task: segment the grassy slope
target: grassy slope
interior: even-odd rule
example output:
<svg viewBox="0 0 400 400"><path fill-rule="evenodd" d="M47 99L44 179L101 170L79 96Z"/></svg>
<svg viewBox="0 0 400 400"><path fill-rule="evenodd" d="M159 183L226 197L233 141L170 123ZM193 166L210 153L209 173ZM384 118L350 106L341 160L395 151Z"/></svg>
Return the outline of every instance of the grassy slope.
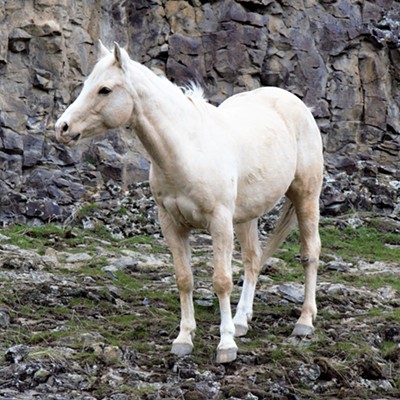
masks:
<svg viewBox="0 0 400 400"><path fill-rule="evenodd" d="M0 233L11 238L7 243L16 245L23 249L33 249L44 255L49 248L70 253L86 252L93 256L92 260L73 269L63 268L63 258L57 271L49 270L65 277L72 277L83 286L89 276L95 283L86 290L74 289L61 294L53 301L42 301L39 291L48 289L45 284L36 288L37 296L22 288L20 292L12 282L3 282L0 294L0 304L11 312L12 322L11 327L1 333L3 348L20 343L36 347L38 353L29 357L58 358L56 347L62 344L77 350L71 357L81 365L99 363L104 355L89 347L82 335L88 332L98 334L101 342L107 345L130 349L140 354L149 354L149 358L142 358L142 362L156 367L161 354L167 356L171 340L176 336L179 322L179 305L176 287L162 284L158 278L173 276L171 264L162 269L148 267L129 272L117 272L111 280L101 268L108 264L109 255L123 254L126 249L160 256L168 252L165 245L143 236L125 240L114 240L102 228L92 232L75 230L71 231L50 225L41 228L15 226ZM385 331L385 326L400 326L400 313L397 307L383 308L375 304L362 315L354 315L356 322L354 332L341 331L341 327L347 318L345 304L334 311L327 311L332 300L340 303L341 298L333 294L331 298L324 296L320 299L320 316L317 323L317 333L314 339L300 347L286 343L285 338L290 334L292 325L299 313L299 305L286 304L276 299L267 304L257 299L255 305L253 328L246 339L239 341L240 354L236 369L240 369L240 358L252 357L257 364L266 366L255 371L258 381L288 378L288 371L300 363L318 363L327 381L334 381L343 386L344 396L370 397L368 390L353 390L350 383L355 369L362 371L371 354L375 369L384 361L398 362L398 343L384 337L373 350L362 329L356 327L366 323ZM334 221L326 220L321 225L321 235L323 246L322 261L330 261L334 253L347 262L355 264L360 260L398 263L400 256L400 234L396 227L375 219L357 229L339 227ZM199 365L212 365L218 336L219 313L216 298L208 308L195 304L198 327L195 352L191 358ZM384 287L391 287L400 293L399 276L389 273L368 275L327 271L322 266L320 280L374 290ZM270 270L270 278L277 284L303 281L303 272L297 261L299 249L297 233L293 233L277 256L286 261L284 268ZM290 384L295 393L308 398L322 398L312 392L310 384L296 381L293 377ZM209 282L211 272L206 261L198 261L194 268L197 280ZM400 380L399 370L392 370L389 377L393 385L399 390ZM97 384L94 393L99 396L110 392L106 384ZM127 385L123 390L132 395L141 390ZM106 251L101 255L98 250L99 245ZM150 384L145 390L148 394L152 389ZM237 302L236 291L232 301ZM332 387L332 394L339 395ZM115 363L123 363L117 357ZM239 280L239 273L233 279ZM332 329L339 333L333 335ZM20 321L32 321L25 324Z"/></svg>

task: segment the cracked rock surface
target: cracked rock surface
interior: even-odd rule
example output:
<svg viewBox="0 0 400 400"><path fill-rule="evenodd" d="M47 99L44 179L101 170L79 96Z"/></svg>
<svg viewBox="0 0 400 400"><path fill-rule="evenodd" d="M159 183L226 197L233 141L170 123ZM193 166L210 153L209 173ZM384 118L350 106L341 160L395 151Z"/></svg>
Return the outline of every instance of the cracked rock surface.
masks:
<svg viewBox="0 0 400 400"><path fill-rule="evenodd" d="M234 94L266 85L278 86L292 91L312 107L323 136L326 164L326 184L322 201L323 211L332 216L351 210L381 211L387 214L399 212L399 139L400 128L398 87L400 78L399 68L400 3L394 0L372 1L262 0L184 1L156 0L152 1L86 0L75 2L63 0L1 0L0 5L0 200L0 220L2 224L65 221L79 205L94 194L110 196L109 189L113 183L125 187L148 178L149 162L142 153L134 133L127 129L114 130L70 150L52 140L55 120L77 96L96 59L94 43L99 37L110 47L115 40L127 48L131 56L180 85L185 85L191 80L199 81L213 105Z"/></svg>

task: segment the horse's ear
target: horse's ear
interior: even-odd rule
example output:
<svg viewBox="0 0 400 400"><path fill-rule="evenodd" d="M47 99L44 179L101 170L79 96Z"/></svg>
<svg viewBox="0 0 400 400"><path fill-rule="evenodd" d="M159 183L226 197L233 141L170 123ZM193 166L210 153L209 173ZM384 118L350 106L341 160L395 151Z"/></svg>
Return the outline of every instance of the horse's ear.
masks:
<svg viewBox="0 0 400 400"><path fill-rule="evenodd" d="M114 42L114 56L117 64L120 68L124 69L129 59L129 57L123 48L122 50L121 47L117 44L119 43Z"/></svg>
<svg viewBox="0 0 400 400"><path fill-rule="evenodd" d="M110 54L110 52L103 44L101 40L98 40L97 47L98 55L99 53L98 59L100 59Z"/></svg>

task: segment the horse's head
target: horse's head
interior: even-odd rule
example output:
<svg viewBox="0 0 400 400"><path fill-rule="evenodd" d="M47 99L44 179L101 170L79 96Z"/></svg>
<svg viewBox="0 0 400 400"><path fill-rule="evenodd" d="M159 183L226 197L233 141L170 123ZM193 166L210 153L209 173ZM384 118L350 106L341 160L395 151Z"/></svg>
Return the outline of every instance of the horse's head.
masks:
<svg viewBox="0 0 400 400"><path fill-rule="evenodd" d="M133 108L133 100L129 90L125 76L130 64L130 59L127 53L116 44L112 53L99 41L100 53L99 60L91 73L85 82L82 91L76 100L72 103L58 120L55 126L57 139L68 145L74 144L81 138L93 136L106 130L124 125L129 121Z"/></svg>

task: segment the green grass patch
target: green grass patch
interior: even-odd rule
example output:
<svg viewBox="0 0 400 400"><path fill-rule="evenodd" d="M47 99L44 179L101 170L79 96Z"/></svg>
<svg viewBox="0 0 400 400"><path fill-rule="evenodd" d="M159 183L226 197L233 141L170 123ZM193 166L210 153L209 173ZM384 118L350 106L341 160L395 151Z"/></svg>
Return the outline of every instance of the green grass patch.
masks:
<svg viewBox="0 0 400 400"><path fill-rule="evenodd" d="M101 268L110 264L110 263L109 259L105 256L97 256L86 262L85 263L85 268L89 269L93 271L97 271L99 273L104 273L101 269ZM83 271L82 270L80 271L84 272L84 268Z"/></svg>
<svg viewBox="0 0 400 400"><path fill-rule="evenodd" d="M378 318L382 320L400 323L400 308L384 309L380 307L376 307L378 308L373 308L368 311L369 316Z"/></svg>
<svg viewBox="0 0 400 400"><path fill-rule="evenodd" d="M320 234L322 245L322 258L324 254L334 253L340 256L346 261L350 262L361 259L369 262L378 261L390 261L397 262L400 258L400 232L393 229L389 231L382 229L383 222L378 222L381 220L377 219L368 225L356 228L346 227L344 228L334 227L330 224L322 222L320 226ZM275 254L281 258L291 267L299 265L300 244L299 231L295 231L288 236L285 242L281 247L285 251Z"/></svg>
<svg viewBox="0 0 400 400"><path fill-rule="evenodd" d="M400 248L392 248L387 245L400 245L400 233L389 233L380 231L373 226L365 226L354 229L349 227L343 229L335 228L326 228L322 227L320 230L323 252L333 252L340 256L346 261L353 261L361 258L369 262L378 261L398 261L400 258Z"/></svg>
<svg viewBox="0 0 400 400"><path fill-rule="evenodd" d="M341 275L340 278L341 281L345 281L355 286L359 287L363 286L367 287L371 289L378 289L385 286L392 286L396 290L400 292L400 281L397 275L393 275L388 273L381 274L349 274Z"/></svg>
<svg viewBox="0 0 400 400"><path fill-rule="evenodd" d="M46 330L48 331L42 331L34 333L30 336L29 340L29 344L32 345L44 344L48 345L48 344L71 335L71 331L69 330L52 331Z"/></svg>
<svg viewBox="0 0 400 400"><path fill-rule="evenodd" d="M100 210L100 208L97 204L93 203L87 203L80 208L78 212L78 217L90 216L94 214L96 212Z"/></svg>
<svg viewBox="0 0 400 400"><path fill-rule="evenodd" d="M381 344L380 349L383 358L390 358L390 356L398 350L398 344L394 342L390 341L385 341Z"/></svg>
<svg viewBox="0 0 400 400"><path fill-rule="evenodd" d="M96 230L95 235L91 232L96 237L90 237L87 231L76 229L71 230L70 228L63 229L62 227L50 224L37 227L35 226L26 226L14 225L0 230L0 233L10 238L4 243L15 245L26 250L31 249L35 250L40 254L44 254L47 248L54 248L58 250L68 250L68 252L96 252L99 245L98 239L107 239L108 242L113 242L111 235L105 229L100 229Z"/></svg>
<svg viewBox="0 0 400 400"><path fill-rule="evenodd" d="M393 228L383 229L384 223L378 219L374 219L372 223L358 228L344 227L335 227L325 221L321 222L320 231L322 246L321 259L331 259L329 254L335 254L345 261L355 264L361 260L372 263L377 261L388 262L398 262L400 257L400 232ZM267 271L268 276L275 282L304 282L304 272L300 260L300 241L298 231L294 231L287 239L276 255L287 263L285 267L280 266ZM329 279L333 282L346 282L357 287L367 287L373 289L378 289L385 286L390 286L400 293L400 281L397 274L386 273L368 274L345 274L341 272L329 271Z"/></svg>
<svg viewBox="0 0 400 400"><path fill-rule="evenodd" d="M123 271L116 271L115 274L116 278L114 282L115 285L128 293L126 293L129 297L130 293L128 292L134 292L131 294L137 295L138 291L142 289L148 282L142 275L139 279Z"/></svg>
<svg viewBox="0 0 400 400"><path fill-rule="evenodd" d="M168 248L165 242L160 242L155 239L151 236L141 235L136 236L125 239L118 240L118 245L120 248L124 248L136 250L138 249L145 254L156 254L169 252Z"/></svg>
<svg viewBox="0 0 400 400"><path fill-rule="evenodd" d="M40 227L15 225L9 228L0 230L0 233L10 238L6 243L15 245L23 249L36 249L39 254L43 252L46 246L53 245L57 240L64 239L64 232L62 228L49 224Z"/></svg>

